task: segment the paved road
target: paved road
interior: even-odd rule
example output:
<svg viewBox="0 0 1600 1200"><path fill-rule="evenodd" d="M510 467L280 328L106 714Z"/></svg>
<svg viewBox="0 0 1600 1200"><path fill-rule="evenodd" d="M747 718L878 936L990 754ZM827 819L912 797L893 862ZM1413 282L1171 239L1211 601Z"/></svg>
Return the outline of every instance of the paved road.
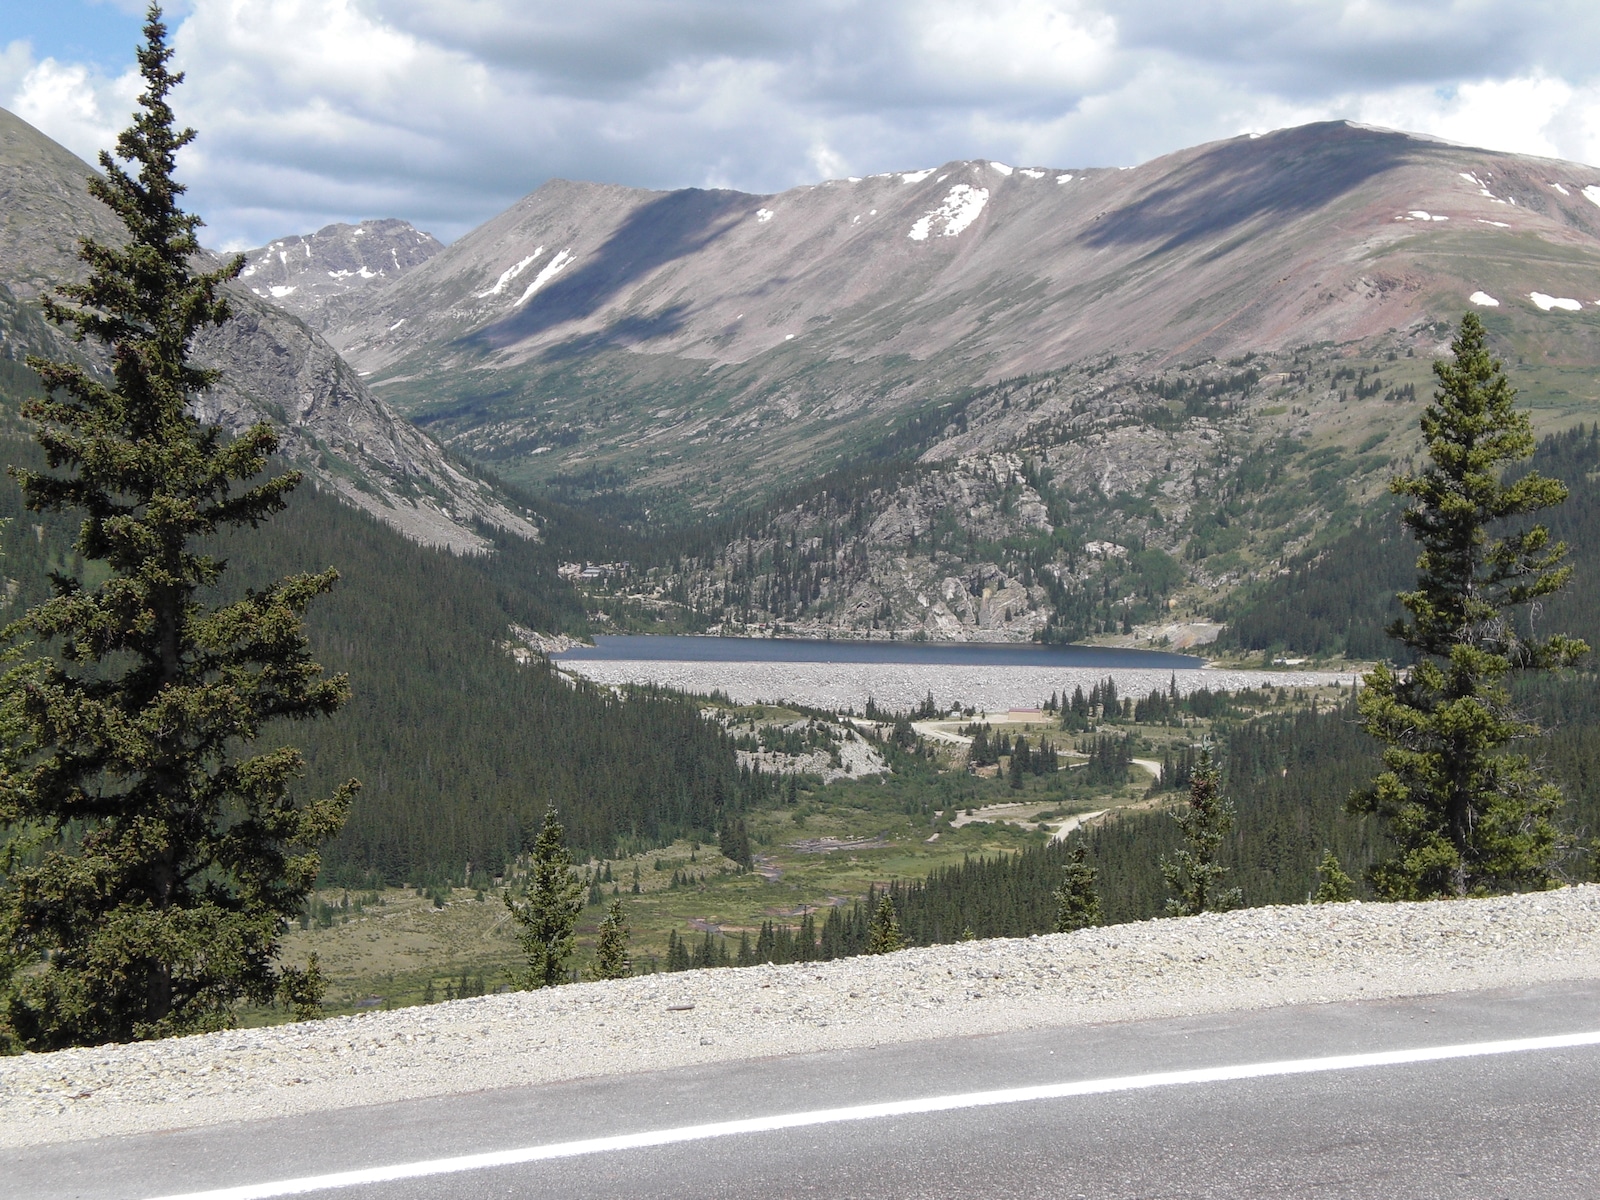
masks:
<svg viewBox="0 0 1600 1200"><path fill-rule="evenodd" d="M351 1200L516 1197L1178 1197L1587 1198L1600 1197L1600 1043L1543 1050L1162 1086L821 1124L305 1193ZM500 1091L312 1116L0 1153L0 1195L42 1200L156 1197L422 1160L818 1109L1067 1082L1600 1031L1600 984L1587 983L1412 1000L1344 1004L940 1041Z"/></svg>

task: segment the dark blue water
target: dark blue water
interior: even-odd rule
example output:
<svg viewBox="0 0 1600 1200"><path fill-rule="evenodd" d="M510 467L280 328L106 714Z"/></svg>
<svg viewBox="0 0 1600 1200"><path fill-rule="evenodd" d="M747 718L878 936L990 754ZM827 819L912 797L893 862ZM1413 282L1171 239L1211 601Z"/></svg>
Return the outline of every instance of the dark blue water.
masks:
<svg viewBox="0 0 1600 1200"><path fill-rule="evenodd" d="M1168 652L1068 645L1007 644L743 638L653 635L596 636L594 647L581 647L551 656L560 659L728 662L832 662L999 666L1027 666L1185 670L1202 668L1202 658Z"/></svg>

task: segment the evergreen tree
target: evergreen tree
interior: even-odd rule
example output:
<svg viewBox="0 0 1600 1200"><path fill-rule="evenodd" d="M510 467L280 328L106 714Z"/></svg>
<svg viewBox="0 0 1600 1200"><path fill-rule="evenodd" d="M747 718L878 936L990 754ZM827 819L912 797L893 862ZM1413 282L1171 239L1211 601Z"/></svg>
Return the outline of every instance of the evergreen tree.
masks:
<svg viewBox="0 0 1600 1200"><path fill-rule="evenodd" d="M1054 894L1057 910L1054 927L1056 932L1068 932L1101 924L1103 920L1099 897L1095 887L1096 870L1087 864L1085 847L1080 845L1075 847L1064 869L1061 885Z"/></svg>
<svg viewBox="0 0 1600 1200"><path fill-rule="evenodd" d="M1019 736L1012 750L1008 768L1009 787L1020 790L1023 786L1025 773L1029 770L1029 755L1026 737Z"/></svg>
<svg viewBox="0 0 1600 1200"><path fill-rule="evenodd" d="M904 948L904 943L894 907L889 895L885 893L880 900L872 918L866 950L868 954L880 955L894 952Z"/></svg>
<svg viewBox="0 0 1600 1200"><path fill-rule="evenodd" d="M690 954L687 946L678 935L676 930L669 931L665 968L668 972L676 972L690 969Z"/></svg>
<svg viewBox="0 0 1600 1200"><path fill-rule="evenodd" d="M978 725L969 750L969 761L974 766L984 766L989 764L991 752L986 726Z"/></svg>
<svg viewBox="0 0 1600 1200"><path fill-rule="evenodd" d="M1566 549L1539 524L1493 538L1490 528L1560 504L1568 493L1563 483L1532 471L1506 482L1504 472L1533 454L1534 443L1528 414L1514 410L1515 391L1488 350L1481 321L1469 312L1452 344L1455 362L1434 362L1438 387L1420 422L1431 460L1420 474L1396 477L1390 490L1410 500L1401 520L1421 547L1416 590L1398 596L1408 616L1391 625L1390 635L1418 656L1409 674L1381 665L1368 675L1359 704L1365 730L1385 744L1383 773L1349 800L1352 811L1377 814L1385 823L1398 851L1372 868L1370 878L1379 895L1390 900L1474 895L1554 886L1557 837L1553 819L1563 796L1512 743L1536 737L1540 729L1513 707L1507 680L1516 672L1569 666L1589 650L1583 642L1559 634L1539 639L1532 630L1538 602L1566 585L1572 568L1561 565ZM1518 609L1524 611L1528 634L1519 633Z"/></svg>
<svg viewBox="0 0 1600 1200"><path fill-rule="evenodd" d="M546 809L540 830L531 850L530 878L524 900L515 900L508 888L503 899L517 928L517 939L528 965L519 985L529 990L558 985L568 981L566 962L573 949L575 924L583 906L584 887L572 872L571 855L564 843L564 831L552 806Z"/></svg>
<svg viewBox="0 0 1600 1200"><path fill-rule="evenodd" d="M1343 869L1335 853L1331 849L1326 852L1317 872L1318 884L1311 901L1315 904L1348 902L1354 899L1354 881Z"/></svg>
<svg viewBox="0 0 1600 1200"><path fill-rule="evenodd" d="M613 901L599 928L595 959L589 970L589 977L594 980L618 979L630 976L632 971L628 953L629 930L624 916L620 899Z"/></svg>
<svg viewBox="0 0 1600 1200"><path fill-rule="evenodd" d="M743 818L726 818L723 823L719 832L719 849L721 854L747 870L753 866L753 854L747 829Z"/></svg>
<svg viewBox="0 0 1600 1200"><path fill-rule="evenodd" d="M275 968L280 932L301 908L319 871L318 846L341 828L356 784L347 783L322 800L302 802L290 793L303 761L290 746L240 757L271 721L331 715L349 696L344 678L327 679L309 654L301 619L310 602L333 586L336 572L295 576L209 609L198 598L221 580L226 564L197 547L226 528L256 527L281 510L300 477L293 471L251 486L278 446L271 427L260 423L233 440L190 415L189 403L217 380L189 359L194 336L231 315L218 287L241 271L242 257L208 273L194 273L199 219L179 209L174 157L195 132L175 129L167 94L178 84L158 7L150 7L137 59L144 84L135 118L88 187L127 229L123 246L81 242L88 278L43 301L47 316L109 349L110 378L70 363L29 359L47 394L26 406L48 469L15 471L30 511L83 513L73 551L104 580L92 588L74 576L54 575L54 594L5 629L8 641L34 639L38 655L12 668L0 691L16 761L0 782L0 827L27 828L37 840L26 864L7 875L0 899L0 941L42 967L17 973L3 999L5 1019L22 1045L38 1050L226 1028L238 1000L266 1003L282 992L299 1013L315 1008L316 978Z"/></svg>
<svg viewBox="0 0 1600 1200"><path fill-rule="evenodd" d="M297 1022L316 1019L322 1015L322 1004L326 991L326 980L320 969L319 957L316 952L311 952L305 969L293 968L284 968L281 973L280 986L281 997Z"/></svg>
<svg viewBox="0 0 1600 1200"><path fill-rule="evenodd" d="M1203 752L1193 771L1187 809L1176 814L1176 819L1187 844L1161 860L1159 869L1166 884L1177 895L1167 901L1166 911L1169 916L1187 916L1209 911L1224 911L1241 903L1239 888L1221 889L1218 884L1228 870L1217 861L1219 847L1233 823L1233 804L1221 794L1220 774L1212 763L1209 752Z"/></svg>

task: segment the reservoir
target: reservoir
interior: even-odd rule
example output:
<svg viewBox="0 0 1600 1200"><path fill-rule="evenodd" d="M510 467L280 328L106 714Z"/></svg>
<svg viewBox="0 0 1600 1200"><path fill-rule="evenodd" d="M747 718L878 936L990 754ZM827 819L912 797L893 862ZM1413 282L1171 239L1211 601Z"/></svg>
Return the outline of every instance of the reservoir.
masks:
<svg viewBox="0 0 1600 1200"><path fill-rule="evenodd" d="M877 640L824 640L655 635L596 636L594 647L578 647L551 656L564 662L817 663L897 664L1001 668L1025 667L1067 669L1189 671L1204 667L1202 658L1177 653L1120 648L1024 643L917 642Z"/></svg>

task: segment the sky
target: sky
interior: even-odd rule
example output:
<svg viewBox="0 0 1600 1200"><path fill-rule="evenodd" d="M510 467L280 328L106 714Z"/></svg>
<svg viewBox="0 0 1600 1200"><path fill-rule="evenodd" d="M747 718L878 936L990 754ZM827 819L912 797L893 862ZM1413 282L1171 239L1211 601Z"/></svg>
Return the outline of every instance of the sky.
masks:
<svg viewBox="0 0 1600 1200"><path fill-rule="evenodd" d="M1600 2L1578 0L176 0L165 7L178 67L188 74L173 106L201 135L179 162L191 208L205 219L204 241L219 249L247 248L337 221L397 215L449 242L553 177L654 188L729 187L763 194L828 178L921 168L968 157L1047 167L1127 166L1204 141L1341 117L1498 149L1600 163ZM137 0L0 0L0 104L91 161L126 123L138 91L132 63L144 5Z"/></svg>

